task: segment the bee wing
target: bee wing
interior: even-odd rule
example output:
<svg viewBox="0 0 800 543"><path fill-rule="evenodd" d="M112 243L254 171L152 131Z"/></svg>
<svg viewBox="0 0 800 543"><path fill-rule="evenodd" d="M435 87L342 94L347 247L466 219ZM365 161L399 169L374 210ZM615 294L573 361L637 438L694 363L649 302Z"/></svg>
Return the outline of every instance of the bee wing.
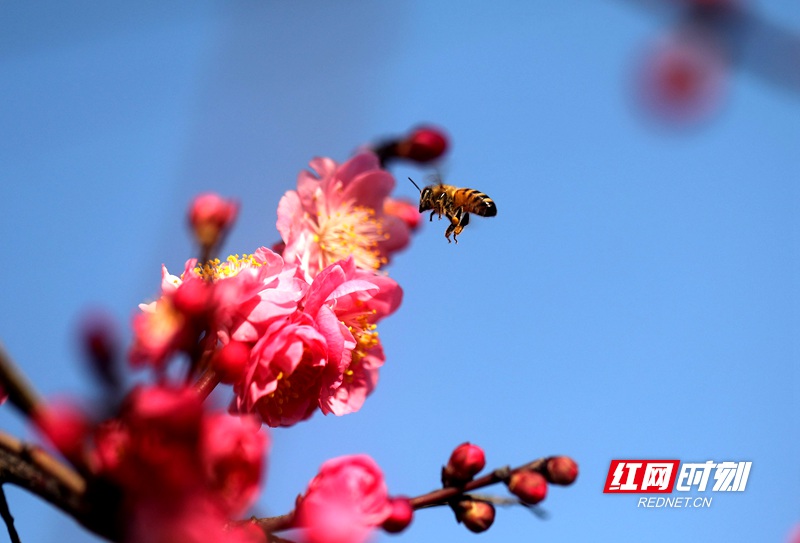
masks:
<svg viewBox="0 0 800 543"><path fill-rule="evenodd" d="M446 172L444 172L442 166L437 166L434 171L425 177L426 181L428 185L440 185L444 184L443 180L446 176Z"/></svg>

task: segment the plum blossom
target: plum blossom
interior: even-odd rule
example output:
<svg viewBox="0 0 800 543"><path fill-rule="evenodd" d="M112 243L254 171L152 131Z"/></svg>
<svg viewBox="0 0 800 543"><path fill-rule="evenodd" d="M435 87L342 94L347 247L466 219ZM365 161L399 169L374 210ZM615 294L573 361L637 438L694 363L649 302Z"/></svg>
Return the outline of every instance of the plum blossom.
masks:
<svg viewBox="0 0 800 543"><path fill-rule="evenodd" d="M298 311L284 320L276 320L258 340L250 352L250 360L243 379L234 384L235 399L231 409L237 412L256 412L268 426L290 426L308 418L319 408L324 414L344 415L359 410L365 399L374 389L378 379L378 371L385 359L376 330L376 323L397 308L403 295L400 287L388 277L357 268L353 258L330 265L320 272L309 287Z"/></svg>
<svg viewBox="0 0 800 543"><path fill-rule="evenodd" d="M310 483L304 496L300 498L297 511L300 526L305 527L308 543L360 543L366 540L374 528L381 525L391 514L393 508L388 496L387 489L382 472L373 459L366 455L351 455L328 460L321 467L318 473Z"/></svg>
<svg viewBox="0 0 800 543"><path fill-rule="evenodd" d="M250 363L244 379L234 385L235 398L231 409L238 412L256 412L266 424L273 427L290 426L310 417L318 406L319 391L323 372L328 361L328 351L325 339L314 326L311 318L299 312L287 321L274 323L252 349Z"/></svg>
<svg viewBox="0 0 800 543"><path fill-rule="evenodd" d="M376 331L376 322L397 309L402 297L402 290L391 278L356 268L355 261L351 258L330 266L321 272L310 286L303 311L312 316L328 342L329 350L329 360L320 396L320 409L326 414L344 415L359 410L365 399L375 388L378 378L378 370L386 360Z"/></svg>
<svg viewBox="0 0 800 543"><path fill-rule="evenodd" d="M165 266L162 267L162 292L158 301L139 305L142 312L134 317L134 343L130 352L130 359L135 364L147 364L160 368L167 358L178 351L189 349L204 329L210 328L224 344L231 340L256 342L273 321L284 319L295 311L307 288L305 281L297 275L297 267L286 265L281 257L263 246L252 254L230 256L223 262L214 259L199 266L196 259L187 260L182 277L170 274ZM182 290L199 283L209 285L210 292L205 298L208 309L203 313L192 303L175 304ZM202 321L196 319L202 313Z"/></svg>
<svg viewBox="0 0 800 543"><path fill-rule="evenodd" d="M263 457L268 445L267 435L259 431L260 423L253 417L236 417L221 413L212 413L205 416L202 420L199 451L207 485L219 504L223 504L222 510L229 515L242 515L253 503L261 486L264 467Z"/></svg>
<svg viewBox="0 0 800 543"><path fill-rule="evenodd" d="M128 397L119 416L100 425L95 432L91 467L95 474L112 482L120 489L127 541L205 541L209 538L222 541L259 541L250 534L225 528L231 519L242 514L253 502L260 487L267 436L258 432L259 426L252 420L239 420L222 413L211 414L204 411L199 396L190 388L159 386L137 387Z"/></svg>
<svg viewBox="0 0 800 543"><path fill-rule="evenodd" d="M377 156L371 152L362 152L341 165L328 158L314 158L309 165L316 173L304 171L298 175L297 190L288 191L279 202L277 226L285 246L283 256L286 261L300 265L309 280L331 264L352 255L357 266L364 269L377 270L387 263L391 254L405 247L409 241L409 226L399 217L384 212L384 203L396 183L391 174L381 169Z"/></svg>
<svg viewBox="0 0 800 543"><path fill-rule="evenodd" d="M261 247L251 255L232 255L225 262L213 261L204 265L199 273L214 282L214 295L213 299L214 323L221 340L226 344L229 339L253 342L259 339L273 321L284 319L295 311L307 288L307 284L299 277L295 266L286 264L281 257L265 247Z"/></svg>

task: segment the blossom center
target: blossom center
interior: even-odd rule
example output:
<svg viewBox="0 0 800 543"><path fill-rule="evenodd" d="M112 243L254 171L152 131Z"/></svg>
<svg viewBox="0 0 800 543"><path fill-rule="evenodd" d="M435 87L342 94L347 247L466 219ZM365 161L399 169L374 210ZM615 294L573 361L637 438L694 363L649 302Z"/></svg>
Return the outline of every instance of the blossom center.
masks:
<svg viewBox="0 0 800 543"><path fill-rule="evenodd" d="M352 352L352 360L344 374L344 378L345 382L352 382L359 366L363 358L368 354L370 350L380 344L376 324L368 323L365 316L360 316L358 326L348 326L356 341L356 345Z"/></svg>
<svg viewBox="0 0 800 543"><path fill-rule="evenodd" d="M317 224L313 226L314 238L320 249L318 266L321 270L333 263L352 255L357 266L363 269L378 269L387 261L378 248L379 243L389 237L384 231L382 220L377 217L373 209L360 206L344 205L332 214L320 214L317 218Z"/></svg>
<svg viewBox="0 0 800 543"><path fill-rule="evenodd" d="M209 281L214 281L235 276L243 269L248 268L256 268L262 266L263 262L259 261L253 254L236 254L228 256L224 262L217 258L208 261L195 267L195 272L203 279Z"/></svg>

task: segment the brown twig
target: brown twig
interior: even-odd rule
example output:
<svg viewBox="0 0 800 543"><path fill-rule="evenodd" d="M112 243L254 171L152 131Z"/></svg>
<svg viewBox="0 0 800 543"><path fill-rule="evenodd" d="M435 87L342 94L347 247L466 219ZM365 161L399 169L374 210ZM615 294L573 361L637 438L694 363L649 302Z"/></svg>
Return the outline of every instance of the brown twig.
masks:
<svg viewBox="0 0 800 543"><path fill-rule="evenodd" d="M79 517L85 513L86 505L84 501L87 486L85 480L76 472L37 446L28 444L0 431L0 480L24 488L72 516Z"/></svg>
<svg viewBox="0 0 800 543"><path fill-rule="evenodd" d="M119 526L115 524L116 514L116 503L110 494L97 494L97 486L92 492L86 479L66 465L37 446L26 443L0 431L0 483L11 483L30 492L71 516L84 527L93 533L112 541L120 541Z"/></svg>
<svg viewBox="0 0 800 543"><path fill-rule="evenodd" d="M10 402L13 405L26 417L31 418L35 410L40 406L42 402L36 391L9 356L2 343L0 343L0 383L7 394Z"/></svg>
<svg viewBox="0 0 800 543"><path fill-rule="evenodd" d="M11 543L21 543L18 533L14 525L14 519L11 513L5 494L4 490L0 484L0 514L7 527Z"/></svg>

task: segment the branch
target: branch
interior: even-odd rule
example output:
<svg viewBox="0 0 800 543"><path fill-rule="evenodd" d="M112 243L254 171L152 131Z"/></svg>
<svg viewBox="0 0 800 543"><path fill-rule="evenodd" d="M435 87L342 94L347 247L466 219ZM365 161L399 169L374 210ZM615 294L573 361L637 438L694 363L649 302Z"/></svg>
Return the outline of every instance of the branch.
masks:
<svg viewBox="0 0 800 543"><path fill-rule="evenodd" d="M498 468L487 475L471 481L461 486L453 487L445 487L411 499L411 504L415 510L422 508L445 504L454 498L471 491L505 481L509 478L511 474L517 471L525 469L542 472L546 466L547 458L542 458L513 469L507 466L502 468Z"/></svg>
<svg viewBox="0 0 800 543"><path fill-rule="evenodd" d="M541 472L545 470L548 458L541 458L513 469L508 466L496 469L487 475L469 482L461 486L443 488L409 499L414 510L446 504L457 497L462 496L471 491L505 481L515 472L523 469ZM258 526L269 537L274 533L298 527L295 521L295 510L280 516L264 518L253 518L240 523L252 523ZM518 500L513 500L518 504Z"/></svg>
<svg viewBox="0 0 800 543"><path fill-rule="evenodd" d="M19 370L5 349L2 343L0 343L0 382L6 393L8 394L9 400L20 412L28 418L32 418L34 411L41 405L42 401L31 384Z"/></svg>
<svg viewBox="0 0 800 543"><path fill-rule="evenodd" d="M0 485L0 514L7 527L11 543L21 543L18 533L14 525L14 520L9 508L5 495L4 489Z"/></svg>
<svg viewBox="0 0 800 543"><path fill-rule="evenodd" d="M67 513L77 518L84 516L87 508L85 502L86 482L79 474L40 448L23 442L0 431L0 481L14 484L29 491Z"/></svg>

